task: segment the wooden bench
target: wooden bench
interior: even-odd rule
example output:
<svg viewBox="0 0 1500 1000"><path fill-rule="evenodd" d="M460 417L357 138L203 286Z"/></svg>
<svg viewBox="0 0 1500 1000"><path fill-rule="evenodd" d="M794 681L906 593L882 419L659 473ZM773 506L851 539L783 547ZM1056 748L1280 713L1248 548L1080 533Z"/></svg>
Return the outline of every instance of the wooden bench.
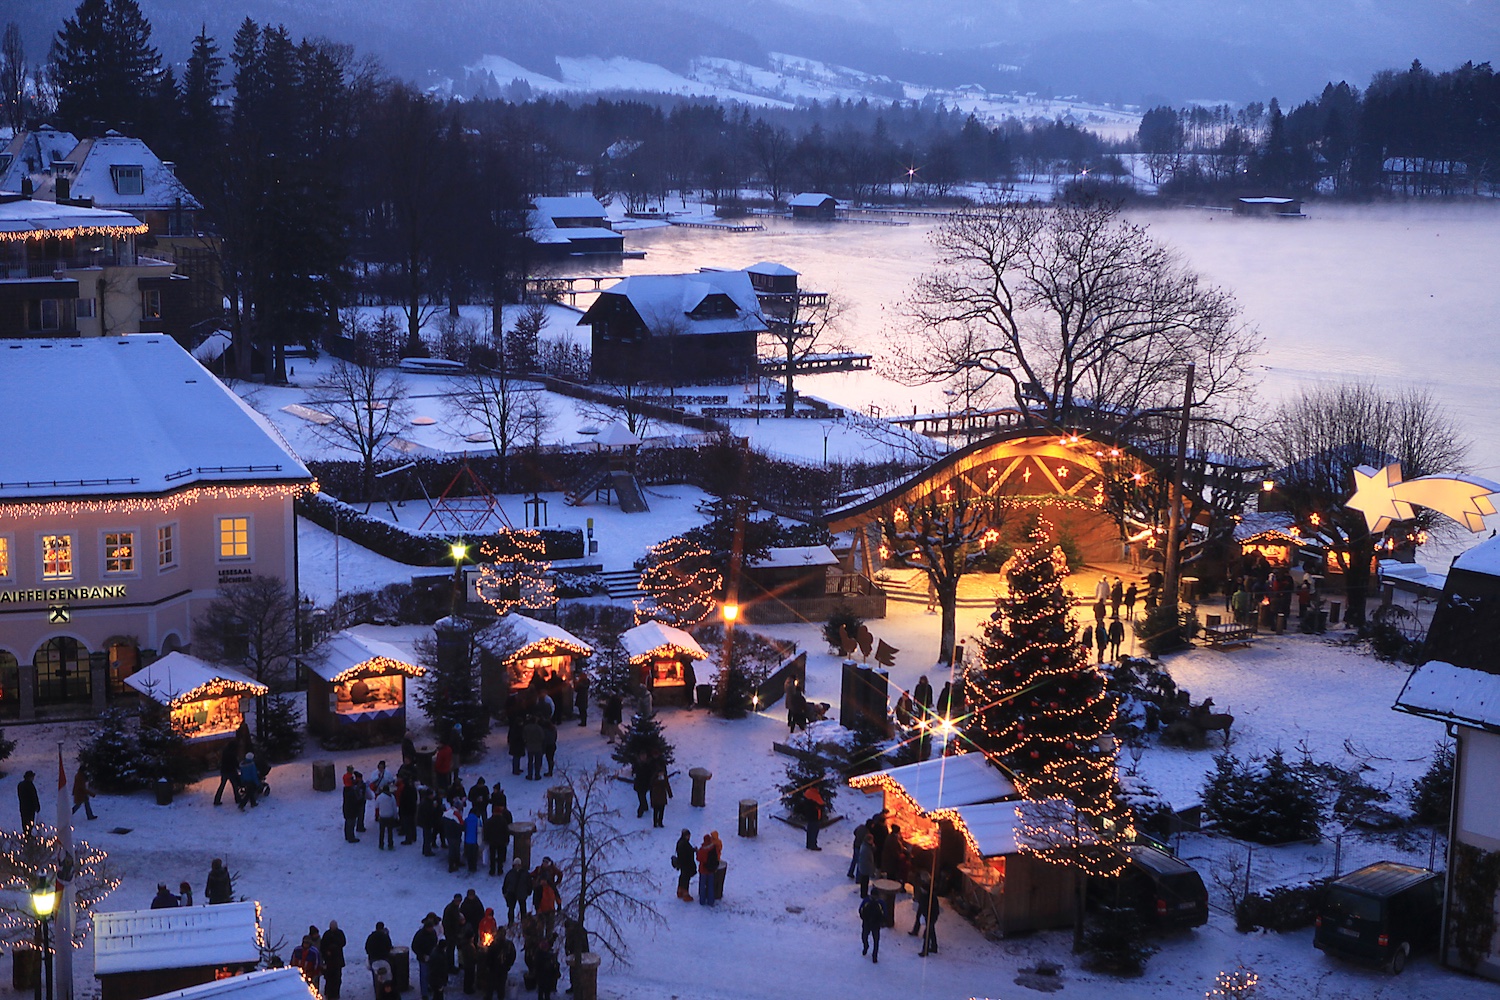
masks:
<svg viewBox="0 0 1500 1000"><path fill-rule="evenodd" d="M1253 626L1231 623L1205 627L1201 635L1208 646L1218 648L1239 645L1249 645L1259 639Z"/></svg>

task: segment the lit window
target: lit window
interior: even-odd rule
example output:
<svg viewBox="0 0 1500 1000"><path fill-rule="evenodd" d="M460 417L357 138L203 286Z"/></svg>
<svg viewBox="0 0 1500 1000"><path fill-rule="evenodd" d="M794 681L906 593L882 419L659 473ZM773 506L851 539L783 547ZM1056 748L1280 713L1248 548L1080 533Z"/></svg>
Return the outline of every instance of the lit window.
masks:
<svg viewBox="0 0 1500 1000"><path fill-rule="evenodd" d="M143 167L139 165L115 165L111 168L116 193L122 195L142 195L144 190L143 173Z"/></svg>
<svg viewBox="0 0 1500 1000"><path fill-rule="evenodd" d="M71 535L42 535L43 559L43 569L42 576L45 580L68 579L73 576L72 541Z"/></svg>
<svg viewBox="0 0 1500 1000"><path fill-rule="evenodd" d="M105 534L105 574L126 574L135 572L136 567L133 532L111 532Z"/></svg>
<svg viewBox="0 0 1500 1000"><path fill-rule="evenodd" d="M248 517L227 517L219 519L219 558L224 559L246 559L250 557Z"/></svg>
<svg viewBox="0 0 1500 1000"><path fill-rule="evenodd" d="M161 301L161 292L157 289L144 289L142 293L142 306L143 318L150 319L160 319L162 314Z"/></svg>
<svg viewBox="0 0 1500 1000"><path fill-rule="evenodd" d="M157 531L158 539L158 570L175 567L177 563L175 541L175 525L160 526Z"/></svg>
<svg viewBox="0 0 1500 1000"><path fill-rule="evenodd" d="M0 536L0 578L8 578L11 574L10 538L6 536Z"/></svg>

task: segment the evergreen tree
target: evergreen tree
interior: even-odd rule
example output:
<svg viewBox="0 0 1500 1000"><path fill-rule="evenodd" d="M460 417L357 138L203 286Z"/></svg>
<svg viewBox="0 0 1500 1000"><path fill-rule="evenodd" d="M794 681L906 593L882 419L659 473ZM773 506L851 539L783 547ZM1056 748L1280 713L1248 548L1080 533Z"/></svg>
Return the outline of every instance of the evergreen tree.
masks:
<svg viewBox="0 0 1500 1000"><path fill-rule="evenodd" d="M1429 767L1420 778L1412 782L1408 795L1414 821L1423 824L1439 826L1447 824L1451 815L1454 772L1454 749L1451 743L1439 743L1435 747L1433 756ZM13 746L15 741L3 741Z"/></svg>
<svg viewBox="0 0 1500 1000"><path fill-rule="evenodd" d="M83 0L56 36L52 56L52 75L58 89L58 124L80 134L99 134L112 127L131 134L150 124L162 68L160 53L150 44L151 26L134 0Z"/></svg>
<svg viewBox="0 0 1500 1000"><path fill-rule="evenodd" d="M802 793L809 788L816 788L823 797L826 814L831 814L834 800L843 781L838 773L811 759L799 755L793 757L786 767L786 780L779 785L781 802L793 815L797 815ZM816 743L804 732L791 741L792 748L811 755L816 752Z"/></svg>
<svg viewBox="0 0 1500 1000"><path fill-rule="evenodd" d="M141 765L140 743L134 716L118 708L109 708L96 720L91 731L81 744L78 753L78 764L85 769L94 787L101 792L112 793L128 792L145 787L146 781Z"/></svg>
<svg viewBox="0 0 1500 1000"><path fill-rule="evenodd" d="M1065 554L1048 540L1050 526L1043 520L1031 534L1031 544L1021 547L1006 566L1010 595L997 602L997 610L984 627L977 663L968 670L970 701L977 706L964 727L969 743L1020 777L1038 780L1047 766L1088 757L1095 742L1109 731L1115 716L1115 703L1106 690L1106 679L1077 640L1078 632L1062 582L1066 572Z"/></svg>
<svg viewBox="0 0 1500 1000"><path fill-rule="evenodd" d="M468 629L461 624L441 630L437 643L419 643L417 650L422 662L429 670L425 682L417 691L416 702L423 711L440 739L447 739L456 727L461 727L461 745L455 748L465 757L482 754L491 723L490 715L480 698L479 652Z"/></svg>
<svg viewBox="0 0 1500 1000"><path fill-rule="evenodd" d="M207 35L205 26L195 38L182 80L180 105L179 170L190 190L207 191L215 175L215 163L224 141L224 124L218 101L225 88L222 76L225 61L214 38Z"/></svg>
<svg viewBox="0 0 1500 1000"><path fill-rule="evenodd" d="M267 697L258 712L258 736L255 746L257 760L264 758L268 763L279 763L292 760L300 755L305 744L305 729L297 700L284 694Z"/></svg>
<svg viewBox="0 0 1500 1000"><path fill-rule="evenodd" d="M675 750L664 734L664 728L655 715L645 717L637 712L622 730L612 753L614 761L635 768L645 761L653 761L665 769L675 760Z"/></svg>

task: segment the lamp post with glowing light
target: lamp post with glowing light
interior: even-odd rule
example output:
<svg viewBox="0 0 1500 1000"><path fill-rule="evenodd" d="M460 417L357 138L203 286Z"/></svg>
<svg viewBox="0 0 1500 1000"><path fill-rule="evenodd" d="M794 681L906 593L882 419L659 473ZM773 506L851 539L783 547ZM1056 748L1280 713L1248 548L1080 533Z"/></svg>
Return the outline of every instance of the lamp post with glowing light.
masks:
<svg viewBox="0 0 1500 1000"><path fill-rule="evenodd" d="M720 708L727 718L737 717L730 714L730 702L733 696L734 685L731 683L734 671L733 664L733 631L741 608L733 598L729 598L721 606L720 613L724 623L723 660L724 677L728 678L723 688L724 703ZM689 692L689 698L693 698L693 692Z"/></svg>
<svg viewBox="0 0 1500 1000"><path fill-rule="evenodd" d="M450 544L450 553L455 563L455 570L453 583L451 612L454 617L458 617L463 600L463 568L468 549L467 544L461 541L456 541Z"/></svg>
<svg viewBox="0 0 1500 1000"><path fill-rule="evenodd" d="M42 959L45 969L46 1000L53 1000L53 964L50 931L50 921L54 914L58 896L56 886L49 876L39 875L36 880L30 893L30 901L33 912L40 922L42 933ZM37 1000L43 1000L42 976L38 975L36 982L35 996Z"/></svg>

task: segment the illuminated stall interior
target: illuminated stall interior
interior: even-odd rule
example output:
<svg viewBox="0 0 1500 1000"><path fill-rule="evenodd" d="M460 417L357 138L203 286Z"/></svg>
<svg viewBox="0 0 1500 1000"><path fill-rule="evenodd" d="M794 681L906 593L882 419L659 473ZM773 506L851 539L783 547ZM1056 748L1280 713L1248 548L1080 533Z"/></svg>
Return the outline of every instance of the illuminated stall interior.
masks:
<svg viewBox="0 0 1500 1000"><path fill-rule="evenodd" d="M1304 562L1304 548L1319 546L1316 540L1303 537L1292 515L1281 512L1253 512L1243 515L1235 527L1234 537L1242 557L1252 558L1258 555L1264 559L1267 565L1274 568L1290 566L1294 562Z"/></svg>
<svg viewBox="0 0 1500 1000"><path fill-rule="evenodd" d="M232 738L245 718L243 699L266 695L268 687L230 669L204 661L180 652L173 652L125 678L124 683L167 711L174 725L192 742Z"/></svg>
<svg viewBox="0 0 1500 1000"><path fill-rule="evenodd" d="M305 664L309 670L308 715L310 729L324 735L338 734L343 737L368 736L372 743L383 737L398 739L405 732L406 679L425 675L425 668L412 662L398 649L386 643L364 637L346 630L335 634L318 647L316 654Z"/></svg>
<svg viewBox="0 0 1500 1000"><path fill-rule="evenodd" d="M943 839L941 818L934 813L962 806L1016 799L1019 793L1011 780L980 753L971 753L932 759L851 778L850 787L870 793L882 792L888 824L900 825L904 838L916 853L939 850ZM959 864L959 842L949 833L946 863Z"/></svg>
<svg viewBox="0 0 1500 1000"><path fill-rule="evenodd" d="M655 704L687 704L693 695L687 688L686 668L688 664L708 659L708 655L689 633L657 621L648 621L624 632L619 639L634 670L637 683L653 689Z"/></svg>
<svg viewBox="0 0 1500 1000"><path fill-rule="evenodd" d="M484 703L493 710L500 710L512 695L520 692L545 690L557 705L572 701L570 695L575 673L593 652L592 647L566 630L554 624L512 613L476 634L475 641L481 652L481 686Z"/></svg>

